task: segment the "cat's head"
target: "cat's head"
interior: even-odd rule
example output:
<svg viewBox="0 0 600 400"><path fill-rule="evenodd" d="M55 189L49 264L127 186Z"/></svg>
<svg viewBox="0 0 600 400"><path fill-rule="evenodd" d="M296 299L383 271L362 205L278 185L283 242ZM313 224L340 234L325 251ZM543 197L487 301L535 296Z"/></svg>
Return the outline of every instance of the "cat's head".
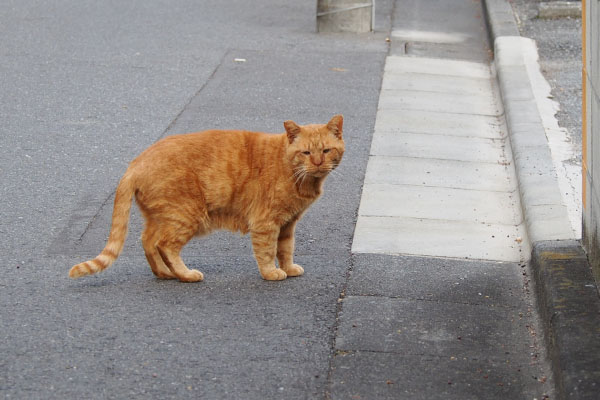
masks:
<svg viewBox="0 0 600 400"><path fill-rule="evenodd" d="M288 140L287 155L293 167L295 176L300 178L306 176L323 177L337 167L341 161L345 148L344 142L342 138L343 115L336 115L326 124L320 124L299 126L294 122L289 120L284 122Z"/></svg>

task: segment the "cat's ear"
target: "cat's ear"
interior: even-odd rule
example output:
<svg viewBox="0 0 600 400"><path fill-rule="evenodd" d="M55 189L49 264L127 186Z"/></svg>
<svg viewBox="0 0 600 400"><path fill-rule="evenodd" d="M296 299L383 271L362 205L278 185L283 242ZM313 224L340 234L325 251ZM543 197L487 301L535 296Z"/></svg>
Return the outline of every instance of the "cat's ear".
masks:
<svg viewBox="0 0 600 400"><path fill-rule="evenodd" d="M301 132L301 128L294 122L290 120L288 120L284 122L284 126L286 131L289 142L291 144L300 133Z"/></svg>
<svg viewBox="0 0 600 400"><path fill-rule="evenodd" d="M342 139L343 125L343 116L341 115L336 115L328 122L327 127L338 139Z"/></svg>

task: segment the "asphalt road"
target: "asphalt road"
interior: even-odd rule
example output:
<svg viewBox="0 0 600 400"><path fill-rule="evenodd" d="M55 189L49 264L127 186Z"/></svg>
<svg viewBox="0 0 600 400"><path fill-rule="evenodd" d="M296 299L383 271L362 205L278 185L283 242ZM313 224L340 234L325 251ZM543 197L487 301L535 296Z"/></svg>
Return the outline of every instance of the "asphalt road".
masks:
<svg viewBox="0 0 600 400"><path fill-rule="evenodd" d="M0 250L3 272L0 282L0 395L6 398L202 398L293 399L323 397L327 391L337 307L350 264L350 246L376 111L392 1L378 1L378 33L361 35L315 34L315 2L233 1L141 1L119 2L69 1L8 1L0 11L0 177L1 181ZM73 281L66 276L72 265L100 252L108 232L113 191L128 162L151 143L166 135L210 128L236 128L281 132L283 120L292 119L301 124L325 121L338 112L344 114L347 151L339 173L327 180L324 197L313 207L298 226L296 259L306 270L304 277L277 283L263 281L257 271L248 239L224 233L190 243L183 255L189 266L205 272L203 284L157 281L146 264L139 242L140 218L135 213L123 255L112 268L100 275Z"/></svg>

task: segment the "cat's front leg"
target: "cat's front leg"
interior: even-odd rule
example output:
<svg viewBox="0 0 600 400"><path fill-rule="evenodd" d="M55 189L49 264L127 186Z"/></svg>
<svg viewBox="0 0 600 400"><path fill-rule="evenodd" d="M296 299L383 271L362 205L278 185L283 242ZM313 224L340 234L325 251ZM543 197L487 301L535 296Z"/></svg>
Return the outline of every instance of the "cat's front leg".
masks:
<svg viewBox="0 0 600 400"><path fill-rule="evenodd" d="M254 227L251 231L251 236L254 254L261 276L266 280L281 280L286 279L287 275L283 269L276 268L275 262L275 258L277 250L277 239L279 235L279 228L275 226L261 226L259 227Z"/></svg>
<svg viewBox="0 0 600 400"><path fill-rule="evenodd" d="M299 276L304 273L304 269L299 265L293 263L293 256L295 244L295 227L297 219L294 220L283 226L280 231L277 243L277 258L279 262L280 268L284 270L289 277Z"/></svg>

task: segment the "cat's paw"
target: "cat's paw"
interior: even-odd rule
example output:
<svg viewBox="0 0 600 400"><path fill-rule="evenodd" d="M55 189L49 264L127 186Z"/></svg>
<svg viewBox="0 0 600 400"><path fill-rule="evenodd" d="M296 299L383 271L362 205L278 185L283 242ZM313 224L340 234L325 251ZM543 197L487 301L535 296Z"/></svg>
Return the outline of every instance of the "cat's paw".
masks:
<svg viewBox="0 0 600 400"><path fill-rule="evenodd" d="M292 265L284 269L288 277L294 277L303 275L304 271L303 267L297 264L292 264Z"/></svg>
<svg viewBox="0 0 600 400"><path fill-rule="evenodd" d="M180 281L185 282L194 282L203 281L204 278L202 273L197 270L194 269L187 271L185 275L180 277L179 278Z"/></svg>
<svg viewBox="0 0 600 400"><path fill-rule="evenodd" d="M276 269L271 269L265 272L260 271L263 278L263 279L271 281L277 281L286 279L287 275L285 271L284 270L275 268Z"/></svg>

